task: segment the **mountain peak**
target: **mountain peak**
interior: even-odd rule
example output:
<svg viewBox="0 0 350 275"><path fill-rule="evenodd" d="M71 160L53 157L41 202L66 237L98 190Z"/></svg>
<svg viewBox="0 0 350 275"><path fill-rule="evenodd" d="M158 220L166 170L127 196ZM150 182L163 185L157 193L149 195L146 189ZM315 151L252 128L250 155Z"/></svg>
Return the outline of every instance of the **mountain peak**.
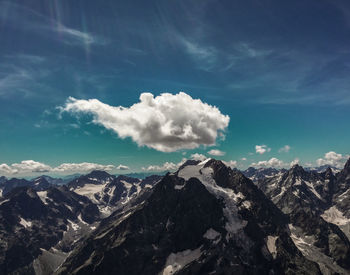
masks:
<svg viewBox="0 0 350 275"><path fill-rule="evenodd" d="M195 160L191 159L193 160L187 160L179 167L178 171L179 171L185 167L191 165L196 165L200 163L200 162L199 160Z"/></svg>
<svg viewBox="0 0 350 275"><path fill-rule="evenodd" d="M300 164L296 164L292 166L292 167L289 171L293 173L304 173L305 171L302 166L298 165Z"/></svg>
<svg viewBox="0 0 350 275"><path fill-rule="evenodd" d="M350 172L350 157L345 164L344 169L345 170L349 172Z"/></svg>
<svg viewBox="0 0 350 275"><path fill-rule="evenodd" d="M88 175L87 173L86 177L93 178L101 179L109 177L111 177L111 175L105 171L101 170L95 170L91 171Z"/></svg>

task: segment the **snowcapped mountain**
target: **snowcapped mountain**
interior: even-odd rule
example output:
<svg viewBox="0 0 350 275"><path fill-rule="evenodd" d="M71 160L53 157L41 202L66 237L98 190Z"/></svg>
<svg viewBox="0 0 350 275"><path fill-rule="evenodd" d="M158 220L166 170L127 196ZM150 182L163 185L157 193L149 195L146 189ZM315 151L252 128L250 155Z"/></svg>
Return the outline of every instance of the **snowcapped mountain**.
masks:
<svg viewBox="0 0 350 275"><path fill-rule="evenodd" d="M35 270L48 269L45 258L49 258L54 262L58 264L64 259L67 252L71 249L72 243L81 237L85 232L93 229L93 225L99 218L99 212L97 207L86 198L68 190L66 186L56 188L51 188L46 191L36 191L28 187L14 189L6 195L0 202L0 266L1 274L9 274L13 272L21 274L31 274ZM52 262L50 266L56 266Z"/></svg>
<svg viewBox="0 0 350 275"><path fill-rule="evenodd" d="M237 170L233 170L220 161L208 159L202 162L190 160L185 163L174 173L168 173L164 177L155 175L140 179L124 176L114 176L102 171L95 171L77 178L63 186L52 185L44 176L30 181L20 181L17 188L8 189L0 200L0 273L34 274L179 274L350 274L350 245L349 241L350 207L350 159L343 170L335 175L330 168L323 172L307 171L297 164L287 171L272 170L268 171L250 169L251 175L259 178L255 183Z"/></svg>
<svg viewBox="0 0 350 275"><path fill-rule="evenodd" d="M323 166L315 167L308 167L304 169L307 171L313 171L318 173L322 173L326 171L327 169L331 169L334 175L335 174L336 174L342 170L340 169L332 166L326 165L321 165Z"/></svg>
<svg viewBox="0 0 350 275"><path fill-rule="evenodd" d="M349 206L350 193L347 193L350 186L346 179L350 174L345 168L339 175L335 176L330 167L322 173L318 173L314 171L306 171L300 165L295 165L289 171L261 181L256 182L259 187L276 205L279 209L289 217L290 221L289 227L293 240L296 245L308 259L319 263L321 270L326 274L331 273L348 274L350 269L350 257L349 226L350 222L349 215Z"/></svg>
<svg viewBox="0 0 350 275"><path fill-rule="evenodd" d="M246 177L250 179L254 182L262 180L266 178L269 178L285 172L287 170L283 169L279 170L280 169L272 168L259 168L250 167L242 172Z"/></svg>
<svg viewBox="0 0 350 275"><path fill-rule="evenodd" d="M5 195L13 190L13 189L21 187L30 187L37 191L44 190L48 189L52 184L53 183L48 180L47 176L41 176L34 179L30 180L14 178L8 179L4 177L2 177L2 182L0 182L0 195Z"/></svg>
<svg viewBox="0 0 350 275"><path fill-rule="evenodd" d="M161 177L156 175L148 177L143 180L122 175L118 176L111 175L103 171L94 171L89 174L82 176L68 183L67 186L70 190L76 193L87 197L98 206L101 212L104 216L108 216L115 210L126 203L134 197L138 195L141 191L145 192L145 189L152 187Z"/></svg>
<svg viewBox="0 0 350 275"><path fill-rule="evenodd" d="M131 204L136 203L134 194L147 193L139 189L143 188L149 190L160 177L154 176L142 181L138 179L120 176L116 177L102 171L94 171L89 174L72 181L65 186L56 186L49 183L44 175L31 181L15 179L10 180L4 195L0 200L0 274L51 274L65 259L69 253L77 243L97 227L100 222L121 205L118 201Z"/></svg>
<svg viewBox="0 0 350 275"><path fill-rule="evenodd" d="M75 177L73 176L69 176L62 178L55 178L50 176L44 175L41 176L33 179L30 181L46 180L49 184L56 185L63 185L69 182L78 177L79 176Z"/></svg>
<svg viewBox="0 0 350 275"><path fill-rule="evenodd" d="M77 246L57 272L59 274L217 274L321 274L318 264L307 259L295 246L288 226L289 220L253 183L242 174L229 168L219 161L208 160L203 162L186 163L176 173L168 174L155 185L152 192L137 203L127 206L111 215L82 243Z"/></svg>

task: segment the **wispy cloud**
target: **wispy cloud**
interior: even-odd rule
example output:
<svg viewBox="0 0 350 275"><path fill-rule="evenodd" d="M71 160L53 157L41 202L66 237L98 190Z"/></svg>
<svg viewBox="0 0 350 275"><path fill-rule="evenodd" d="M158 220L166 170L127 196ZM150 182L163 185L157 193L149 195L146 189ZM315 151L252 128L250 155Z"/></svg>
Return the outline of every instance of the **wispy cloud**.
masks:
<svg viewBox="0 0 350 275"><path fill-rule="evenodd" d="M286 145L282 147L277 151L280 153L288 153L290 151L291 147L288 145Z"/></svg>
<svg viewBox="0 0 350 275"><path fill-rule="evenodd" d="M226 153L222 151L217 149L213 149L209 151L208 150L208 154L214 156L224 156L225 154Z"/></svg>
<svg viewBox="0 0 350 275"><path fill-rule="evenodd" d="M30 55L20 55L16 56L7 56L2 59L2 63L0 66L0 96L10 96L15 94L17 95L22 94L24 97L34 95L33 87L34 88L42 87L41 80L46 77L50 74L49 70L40 66L45 60L43 57Z"/></svg>
<svg viewBox="0 0 350 275"><path fill-rule="evenodd" d="M38 12L37 11L26 6L7 1L0 2L0 9L7 11L0 13L0 19L11 24L13 28L23 29L27 31L33 31L40 35L43 35L50 39L58 40L65 44L72 45L80 45L87 46L91 44L103 45L107 43L107 40L103 38L93 34L73 27L69 27L59 20L61 18L49 17Z"/></svg>

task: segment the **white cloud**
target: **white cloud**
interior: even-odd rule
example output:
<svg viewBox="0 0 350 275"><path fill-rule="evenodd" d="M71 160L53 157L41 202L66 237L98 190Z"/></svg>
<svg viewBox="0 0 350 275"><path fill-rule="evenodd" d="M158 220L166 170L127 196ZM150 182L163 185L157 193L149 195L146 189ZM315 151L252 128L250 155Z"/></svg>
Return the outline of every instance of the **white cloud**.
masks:
<svg viewBox="0 0 350 275"><path fill-rule="evenodd" d="M187 158L182 158L182 160L181 161L177 163L171 162L166 162L161 165L151 165L147 167L142 167L142 170L147 171L174 171L178 169L179 169L179 167L187 161ZM205 155L197 153L195 153L190 156L190 159L199 161L203 161L207 159L207 158Z"/></svg>
<svg viewBox="0 0 350 275"><path fill-rule="evenodd" d="M293 160L290 164L291 167L297 164L299 164L299 161L301 161L297 158Z"/></svg>
<svg viewBox="0 0 350 275"><path fill-rule="evenodd" d="M256 163L252 163L251 166L259 168L267 168L271 167L276 168L287 168L299 163L299 159L297 158L292 161L293 162L288 163L274 157L268 160L260 161Z"/></svg>
<svg viewBox="0 0 350 275"><path fill-rule="evenodd" d="M209 151L208 152L209 155L218 156L224 156L225 154L225 152L215 149L213 149Z"/></svg>
<svg viewBox="0 0 350 275"><path fill-rule="evenodd" d="M284 146L277 151L280 153L288 153L290 151L291 147L288 145L286 145Z"/></svg>
<svg viewBox="0 0 350 275"><path fill-rule="evenodd" d="M252 163L251 166L256 167L263 168L270 167L281 168L287 166L287 164L283 162L283 161L276 158L271 158L270 160L260 161L256 163Z"/></svg>
<svg viewBox="0 0 350 275"><path fill-rule="evenodd" d="M93 163L84 162L82 163L64 163L52 169L53 172L62 172L67 173L67 172L71 173L76 172L89 172L93 170L99 170L110 171L114 169L116 167L113 165L104 165Z"/></svg>
<svg viewBox="0 0 350 275"><path fill-rule="evenodd" d="M323 158L320 158L316 160L317 165L320 166L327 165L332 166L338 168L342 168L349 157L350 156L346 155L339 154L333 151L329 151L331 152L326 153Z"/></svg>
<svg viewBox="0 0 350 275"><path fill-rule="evenodd" d="M229 161L223 161L223 162L225 165L231 167L229 168L233 168L237 167L238 164L237 161L231 160Z"/></svg>
<svg viewBox="0 0 350 275"><path fill-rule="evenodd" d="M202 161L206 160L207 158L205 155L197 153L191 155L191 159L195 160Z"/></svg>
<svg viewBox="0 0 350 275"><path fill-rule="evenodd" d="M256 145L255 147L256 153L260 154L264 154L266 152L270 152L271 150L271 148L270 148L265 145Z"/></svg>
<svg viewBox="0 0 350 275"><path fill-rule="evenodd" d="M0 172L10 175L12 174L25 173L26 173L49 172L52 168L49 166L45 164L31 160L24 160L19 163L15 163L11 165L4 164L0 164Z"/></svg>
<svg viewBox="0 0 350 275"><path fill-rule="evenodd" d="M183 92L174 95L169 93L164 93L156 97L149 93L142 93L140 96L140 101L130 107L112 106L103 103L96 99L84 100L80 100L70 97L61 111L69 112L74 114L85 113L93 115L93 123L101 125L107 129L114 131L122 139L129 137L140 146L146 146L162 152L172 152L183 149L193 149L202 145L209 146L214 145L219 134L227 128L230 119L228 115L223 115L217 107L209 105L198 99L194 99L190 96Z"/></svg>
<svg viewBox="0 0 350 275"><path fill-rule="evenodd" d="M240 159L243 161L246 161L248 159L244 157Z"/></svg>
<svg viewBox="0 0 350 275"><path fill-rule="evenodd" d="M0 164L0 172L6 174L6 175L13 174L15 173L14 169L12 169L9 165L2 163L4 164Z"/></svg>
<svg viewBox="0 0 350 275"><path fill-rule="evenodd" d="M128 166L122 165L120 165L115 168L118 170L129 170L130 168Z"/></svg>
<svg viewBox="0 0 350 275"><path fill-rule="evenodd" d="M187 159L185 158L183 158L179 163L167 162L161 165L151 165L147 167L143 167L142 170L147 171L173 171L178 169Z"/></svg>
<svg viewBox="0 0 350 275"><path fill-rule="evenodd" d="M102 170L106 171L119 170L128 170L129 167L121 164L118 166L110 165L112 164L106 165L86 162L80 163L63 163L56 167L52 167L46 164L32 160L25 160L18 163L14 163L10 165L4 163L0 165L0 173L11 176L12 175L28 175L34 173L60 173L64 174L71 173L82 173L89 172L93 170Z"/></svg>

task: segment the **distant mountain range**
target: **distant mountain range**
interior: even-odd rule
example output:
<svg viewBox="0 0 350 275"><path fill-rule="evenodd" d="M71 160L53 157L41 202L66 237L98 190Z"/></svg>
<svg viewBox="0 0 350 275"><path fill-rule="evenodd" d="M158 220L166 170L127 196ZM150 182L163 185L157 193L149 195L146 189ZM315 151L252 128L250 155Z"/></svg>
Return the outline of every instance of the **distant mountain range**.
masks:
<svg viewBox="0 0 350 275"><path fill-rule="evenodd" d="M228 167L221 161L209 159L202 162L192 160L185 163L177 172L145 177L115 176L102 171L93 171L86 175L81 175L66 183L47 176L42 176L32 180L0 178L1 195L0 202L0 274L247 274L350 274L350 159L342 170L334 172L332 168L304 169L297 164L288 170L250 168L242 172Z"/></svg>

